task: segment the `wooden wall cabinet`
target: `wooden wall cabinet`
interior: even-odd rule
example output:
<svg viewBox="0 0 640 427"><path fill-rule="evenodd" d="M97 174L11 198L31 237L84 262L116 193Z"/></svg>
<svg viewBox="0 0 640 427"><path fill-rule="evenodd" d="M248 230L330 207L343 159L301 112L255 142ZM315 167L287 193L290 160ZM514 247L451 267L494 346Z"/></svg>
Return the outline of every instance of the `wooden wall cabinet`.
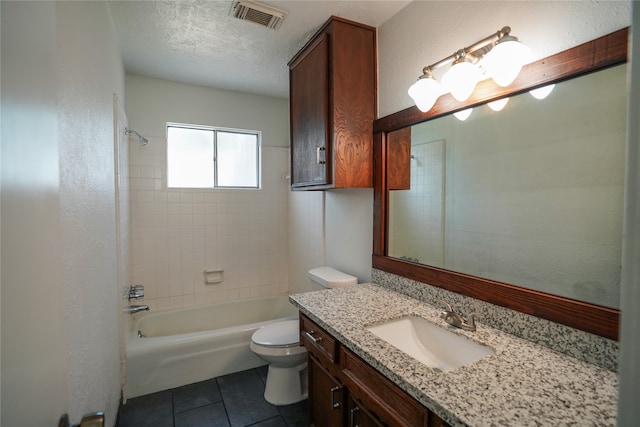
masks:
<svg viewBox="0 0 640 427"><path fill-rule="evenodd" d="M303 314L300 313L300 332L301 342L309 352L309 397L310 425L317 427L339 427L343 426L354 427L384 426L413 427L447 427L445 422L347 348L342 346L337 340Z"/></svg>
<svg viewBox="0 0 640 427"><path fill-rule="evenodd" d="M376 28L332 16L324 25L289 63L290 75L291 186L292 190L316 190L336 188L365 188L373 186L373 121L376 117L377 70L376 65Z"/></svg>

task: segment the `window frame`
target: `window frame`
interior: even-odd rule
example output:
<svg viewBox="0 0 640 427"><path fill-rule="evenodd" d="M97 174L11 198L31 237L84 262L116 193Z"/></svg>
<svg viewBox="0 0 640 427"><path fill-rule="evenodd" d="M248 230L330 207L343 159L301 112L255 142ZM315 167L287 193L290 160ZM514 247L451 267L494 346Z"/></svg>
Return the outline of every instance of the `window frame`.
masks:
<svg viewBox="0 0 640 427"><path fill-rule="evenodd" d="M166 131L165 163L166 171L166 188L169 190L235 190L239 189L244 190L260 190L262 187L262 170L261 165L262 151L262 132L258 130L242 129L213 126L171 122L167 122L165 127ZM213 131L213 159L211 159L213 166L213 187L195 187L169 186L169 127L198 130ZM256 186L222 186L218 185L218 132L234 133L238 134L253 135L256 137L256 160L255 164L256 176Z"/></svg>

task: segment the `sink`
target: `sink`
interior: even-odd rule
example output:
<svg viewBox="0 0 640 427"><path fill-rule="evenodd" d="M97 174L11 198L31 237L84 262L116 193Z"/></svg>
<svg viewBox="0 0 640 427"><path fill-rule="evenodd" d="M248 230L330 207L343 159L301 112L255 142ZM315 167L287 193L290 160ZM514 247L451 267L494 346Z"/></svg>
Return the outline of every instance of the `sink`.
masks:
<svg viewBox="0 0 640 427"><path fill-rule="evenodd" d="M428 366L447 372L462 366L466 366L494 353L494 349L475 342L447 330L425 319L414 316L409 316L368 327L367 330L383 340Z"/></svg>

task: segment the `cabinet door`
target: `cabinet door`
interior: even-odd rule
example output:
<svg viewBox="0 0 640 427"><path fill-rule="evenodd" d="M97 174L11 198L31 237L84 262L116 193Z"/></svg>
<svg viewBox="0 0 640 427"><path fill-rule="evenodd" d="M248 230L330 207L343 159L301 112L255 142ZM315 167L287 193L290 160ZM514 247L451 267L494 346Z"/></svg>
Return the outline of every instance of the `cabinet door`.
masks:
<svg viewBox="0 0 640 427"><path fill-rule="evenodd" d="M347 407L348 411L347 414L348 418L347 423L347 427L383 427L384 425L378 420L368 411L364 407L363 405L356 401L352 397L348 397L348 403Z"/></svg>
<svg viewBox="0 0 640 427"><path fill-rule="evenodd" d="M387 134L387 157L388 161L387 168L387 175L388 179L387 184L389 190L410 190L411 158L411 127L406 127Z"/></svg>
<svg viewBox="0 0 640 427"><path fill-rule="evenodd" d="M313 356L309 356L309 401L310 421L312 426L319 427L342 427L344 424L344 390L341 384L325 370Z"/></svg>
<svg viewBox="0 0 640 427"><path fill-rule="evenodd" d="M330 184L332 167L331 160L331 148L327 143L329 139L329 110L328 99L329 95L328 44L328 34L322 34L296 61L290 65L290 86L291 166L291 184L292 188Z"/></svg>
<svg viewBox="0 0 640 427"><path fill-rule="evenodd" d="M342 380L352 396L360 402L383 423L390 426L405 427L429 427L428 415L429 411L422 405L353 353L341 346L340 356L342 371Z"/></svg>

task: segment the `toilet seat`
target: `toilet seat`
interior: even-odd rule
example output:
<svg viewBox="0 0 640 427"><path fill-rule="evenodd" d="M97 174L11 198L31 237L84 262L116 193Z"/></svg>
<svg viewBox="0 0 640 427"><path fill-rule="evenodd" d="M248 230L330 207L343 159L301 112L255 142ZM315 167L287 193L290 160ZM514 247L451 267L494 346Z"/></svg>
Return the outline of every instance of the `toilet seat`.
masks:
<svg viewBox="0 0 640 427"><path fill-rule="evenodd" d="M255 344L266 347L279 348L285 348L299 346L299 320L287 320L275 323L263 327L257 330L252 336L252 342Z"/></svg>

